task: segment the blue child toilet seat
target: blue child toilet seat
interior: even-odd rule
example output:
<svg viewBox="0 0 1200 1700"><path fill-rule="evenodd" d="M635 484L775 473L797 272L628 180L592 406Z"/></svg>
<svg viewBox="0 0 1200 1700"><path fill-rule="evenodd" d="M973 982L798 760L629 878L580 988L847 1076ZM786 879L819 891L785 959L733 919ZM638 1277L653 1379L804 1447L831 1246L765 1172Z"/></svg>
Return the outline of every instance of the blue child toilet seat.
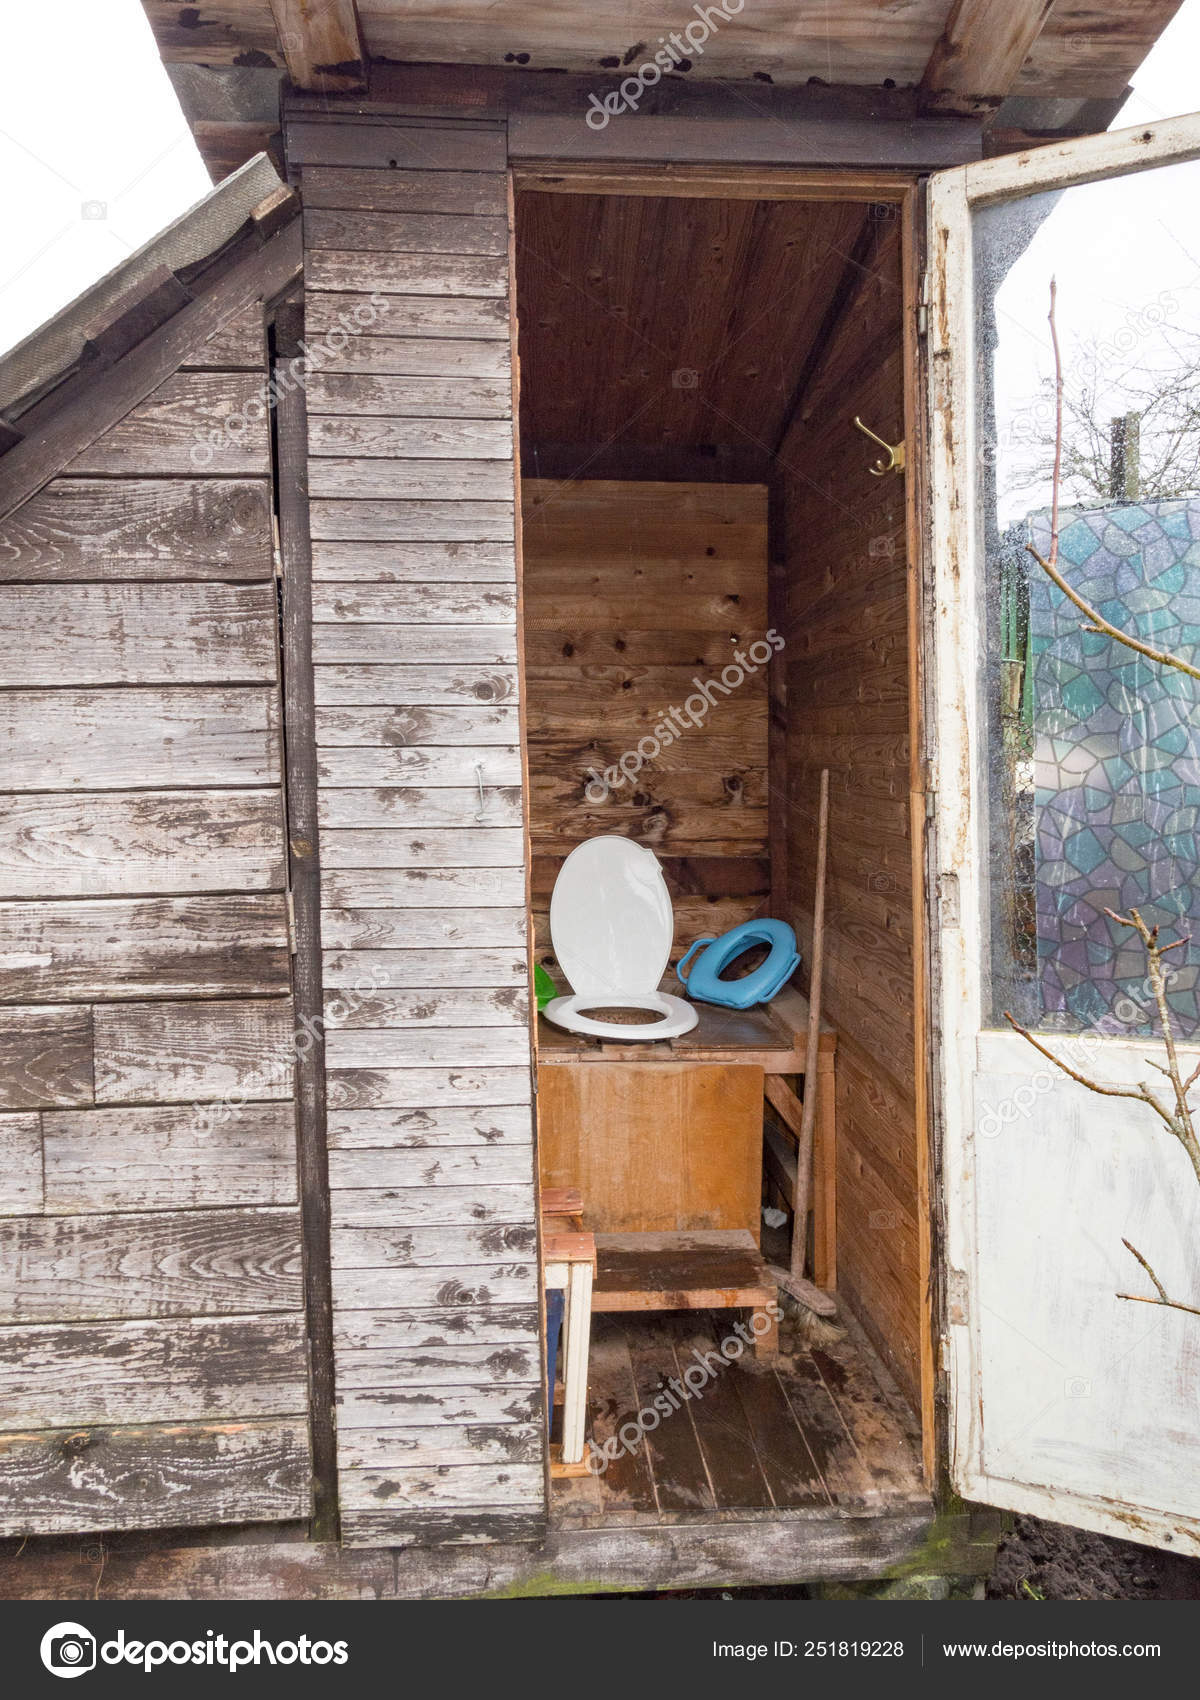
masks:
<svg viewBox="0 0 1200 1700"><path fill-rule="evenodd" d="M703 937L695 941L676 967L677 977L691 999L744 1010L770 1000L792 975L800 961L794 931L787 923L769 918L744 922L718 938ZM722 972L739 956L760 943L770 945L770 954L758 968L743 978L732 980L722 979ZM687 963L702 946L707 946L689 973L685 973Z"/></svg>

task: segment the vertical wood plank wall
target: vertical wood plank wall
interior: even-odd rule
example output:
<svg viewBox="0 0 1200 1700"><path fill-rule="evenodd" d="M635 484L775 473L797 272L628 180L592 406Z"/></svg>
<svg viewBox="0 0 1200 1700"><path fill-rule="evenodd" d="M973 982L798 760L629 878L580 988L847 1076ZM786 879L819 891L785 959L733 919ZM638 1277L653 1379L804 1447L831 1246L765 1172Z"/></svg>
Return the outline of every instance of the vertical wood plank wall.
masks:
<svg viewBox="0 0 1200 1700"><path fill-rule="evenodd" d="M718 935L766 909L769 885L767 853L767 668L744 672L741 684L724 685L721 671L765 635L767 524L765 485L589 480L567 482L523 480L523 575L534 925L539 961L550 962L549 899L563 859L576 845L597 834L619 832L653 849L663 864L675 912L675 961L699 935ZM670 708L687 709L691 721L655 755L603 797L590 777L617 764L662 724Z"/></svg>
<svg viewBox="0 0 1200 1700"><path fill-rule="evenodd" d="M773 727L773 785L786 785L786 809L777 810L771 827L778 895L809 953L816 807L821 767L831 769L829 877L826 920L825 1008L838 1033L838 1282L911 1400L920 1409L920 1315L919 1214L914 1082L914 978L909 800L908 647L904 478L870 475L878 450L851 425L855 414L891 442L904 435L904 389L899 211L875 221L875 242L866 272L848 300L781 450L776 501L782 529L782 555L772 594L786 609L786 696Z"/></svg>
<svg viewBox="0 0 1200 1700"><path fill-rule="evenodd" d="M201 471L190 448L263 390L266 340L260 303L192 353L193 368L178 372L0 525L0 1432L0 1533L17 1534L305 1518L310 1504L307 1368L299 1225L269 436L263 417L216 448Z"/></svg>
<svg viewBox="0 0 1200 1700"><path fill-rule="evenodd" d="M339 1480L343 1540L365 1546L535 1537L544 1526L545 1484L531 1094L525 839L518 687L508 209L504 129L486 124L397 124L295 115L286 127L288 158L305 206L306 342L320 363L308 383L309 456Z"/></svg>

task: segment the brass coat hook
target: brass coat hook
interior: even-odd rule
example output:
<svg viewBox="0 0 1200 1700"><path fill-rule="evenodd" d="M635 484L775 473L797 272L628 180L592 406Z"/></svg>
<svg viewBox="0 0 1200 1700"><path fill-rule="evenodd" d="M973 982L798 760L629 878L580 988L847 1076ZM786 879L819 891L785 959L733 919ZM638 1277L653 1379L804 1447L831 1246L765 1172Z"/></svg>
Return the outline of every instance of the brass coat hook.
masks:
<svg viewBox="0 0 1200 1700"><path fill-rule="evenodd" d="M860 417L854 416L853 423L862 433L886 451L887 459L879 458L869 470L873 476L881 477L890 471L903 472L906 463L905 444L903 440L894 445L888 443L863 423Z"/></svg>

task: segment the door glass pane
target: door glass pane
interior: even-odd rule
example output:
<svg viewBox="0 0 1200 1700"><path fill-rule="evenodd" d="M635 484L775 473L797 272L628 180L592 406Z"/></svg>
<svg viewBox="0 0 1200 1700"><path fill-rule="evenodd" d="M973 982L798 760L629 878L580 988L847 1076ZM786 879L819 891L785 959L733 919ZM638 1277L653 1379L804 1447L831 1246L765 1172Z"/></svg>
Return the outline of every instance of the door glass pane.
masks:
<svg viewBox="0 0 1200 1700"><path fill-rule="evenodd" d="M1198 939L1174 954L1170 997L1179 1034L1200 1034L1200 684L1096 631L1026 551L1049 553L1055 441L1054 361L1047 314L1053 277L1064 380L1059 570L1072 588L1120 631L1200 665L1200 223L1200 161L986 207L975 215L980 539L985 582L990 906L987 972L993 1022L1008 1008L1029 1025L1134 1034L1154 1030L1138 940L1103 913L1137 907L1169 936L1190 932L1196 914Z"/></svg>

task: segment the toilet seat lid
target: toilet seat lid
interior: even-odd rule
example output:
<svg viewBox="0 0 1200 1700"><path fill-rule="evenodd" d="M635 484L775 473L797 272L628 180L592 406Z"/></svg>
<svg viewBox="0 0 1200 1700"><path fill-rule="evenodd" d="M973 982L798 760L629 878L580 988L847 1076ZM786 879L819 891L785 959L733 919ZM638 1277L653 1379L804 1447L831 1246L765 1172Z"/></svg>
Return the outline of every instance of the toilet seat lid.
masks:
<svg viewBox="0 0 1200 1700"><path fill-rule="evenodd" d="M611 998L616 994L639 994L656 990L668 964L674 932L673 910L662 871L654 852L621 836L599 836L577 846L567 857L554 885L550 909L550 930L555 956L575 994Z"/></svg>

